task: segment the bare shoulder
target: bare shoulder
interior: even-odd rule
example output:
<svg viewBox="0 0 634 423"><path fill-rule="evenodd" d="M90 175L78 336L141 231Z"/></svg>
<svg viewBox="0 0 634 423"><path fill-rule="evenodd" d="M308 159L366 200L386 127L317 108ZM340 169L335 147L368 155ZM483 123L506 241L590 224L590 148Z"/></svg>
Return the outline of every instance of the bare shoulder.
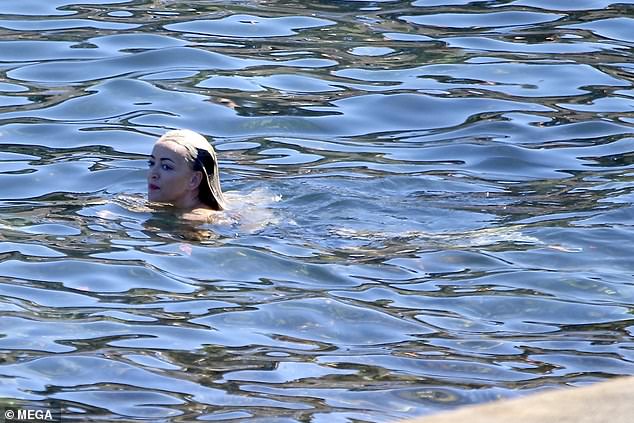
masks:
<svg viewBox="0 0 634 423"><path fill-rule="evenodd" d="M197 208L182 214L182 219L190 222L196 224L215 224L226 223L227 217L222 211L216 211L211 209L205 208Z"/></svg>
<svg viewBox="0 0 634 423"><path fill-rule="evenodd" d="M190 211L183 213L181 216L182 219L193 223L207 223L213 220L213 214L217 212L212 210L204 208L197 208Z"/></svg>

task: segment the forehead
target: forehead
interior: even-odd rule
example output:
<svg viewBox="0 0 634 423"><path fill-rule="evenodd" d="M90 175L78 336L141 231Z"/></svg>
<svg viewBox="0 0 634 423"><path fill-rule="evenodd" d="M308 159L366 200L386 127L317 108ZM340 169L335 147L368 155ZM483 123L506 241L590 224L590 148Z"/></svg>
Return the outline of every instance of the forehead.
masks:
<svg viewBox="0 0 634 423"><path fill-rule="evenodd" d="M165 158L169 158L175 161L180 160L186 160L188 154L187 149L183 146L177 143L169 141L159 141L155 143L152 151L152 155L157 159Z"/></svg>

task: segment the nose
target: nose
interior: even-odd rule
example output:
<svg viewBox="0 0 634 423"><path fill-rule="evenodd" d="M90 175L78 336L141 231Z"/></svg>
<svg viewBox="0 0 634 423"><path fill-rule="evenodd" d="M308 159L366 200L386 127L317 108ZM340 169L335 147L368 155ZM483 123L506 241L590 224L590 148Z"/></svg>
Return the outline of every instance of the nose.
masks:
<svg viewBox="0 0 634 423"><path fill-rule="evenodd" d="M148 179L153 181L158 179L159 176L157 171L156 166L153 166L149 169L148 174Z"/></svg>

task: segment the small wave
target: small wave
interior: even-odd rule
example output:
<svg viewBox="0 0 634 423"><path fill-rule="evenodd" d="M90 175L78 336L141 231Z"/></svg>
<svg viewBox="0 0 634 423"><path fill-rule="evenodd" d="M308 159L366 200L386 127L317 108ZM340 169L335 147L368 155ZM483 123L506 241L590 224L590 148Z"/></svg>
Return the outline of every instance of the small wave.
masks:
<svg viewBox="0 0 634 423"><path fill-rule="evenodd" d="M436 233L424 231L408 231L400 233L396 233L372 231L359 231L347 228L337 228L330 231L333 235L345 238L371 242L375 242L379 241L386 242L392 241L398 239L410 242L423 243L446 248L462 248L469 247L490 246L502 243L524 244L541 245L543 241L522 231L524 225L512 225L503 227L478 229L457 233Z"/></svg>
<svg viewBox="0 0 634 423"><path fill-rule="evenodd" d="M257 188L249 192L230 191L225 194L229 206L225 214L228 215L241 232L256 232L270 225L278 224L280 220L278 215L274 211L272 206L281 201L282 197L266 188Z"/></svg>

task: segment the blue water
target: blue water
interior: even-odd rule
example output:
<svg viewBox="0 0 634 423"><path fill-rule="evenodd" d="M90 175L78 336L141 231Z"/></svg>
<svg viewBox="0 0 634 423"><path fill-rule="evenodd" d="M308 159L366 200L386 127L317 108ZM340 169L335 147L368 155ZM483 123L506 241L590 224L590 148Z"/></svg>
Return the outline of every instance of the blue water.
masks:
<svg viewBox="0 0 634 423"><path fill-rule="evenodd" d="M48 404L57 399L68 421L167 421L386 422L560 386L579 386L634 372L634 2L605 0L357 1L3 0L0 9L0 404ZM189 128L205 134L219 151L223 184L235 206L214 225L195 227L166 211L149 209L144 202L146 159L157 136L172 128Z"/></svg>

